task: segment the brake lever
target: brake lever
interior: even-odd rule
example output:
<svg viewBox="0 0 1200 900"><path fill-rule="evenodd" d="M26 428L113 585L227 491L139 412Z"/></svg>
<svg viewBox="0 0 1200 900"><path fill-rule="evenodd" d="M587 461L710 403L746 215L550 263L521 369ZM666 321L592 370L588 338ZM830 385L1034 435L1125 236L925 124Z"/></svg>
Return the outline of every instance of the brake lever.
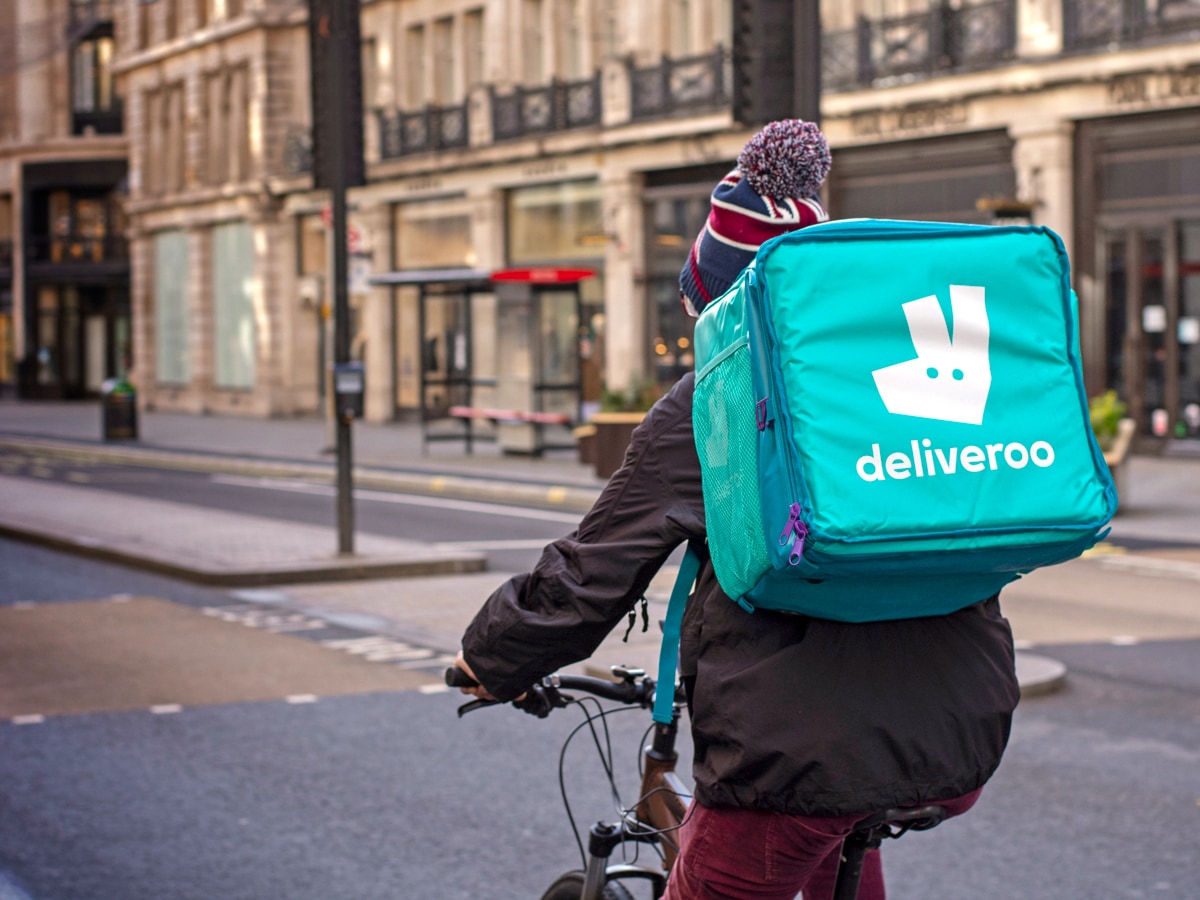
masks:
<svg viewBox="0 0 1200 900"><path fill-rule="evenodd" d="M457 713L458 717L461 718L469 713L488 706L499 705L502 701L494 700L477 699L462 705L458 708Z"/></svg>

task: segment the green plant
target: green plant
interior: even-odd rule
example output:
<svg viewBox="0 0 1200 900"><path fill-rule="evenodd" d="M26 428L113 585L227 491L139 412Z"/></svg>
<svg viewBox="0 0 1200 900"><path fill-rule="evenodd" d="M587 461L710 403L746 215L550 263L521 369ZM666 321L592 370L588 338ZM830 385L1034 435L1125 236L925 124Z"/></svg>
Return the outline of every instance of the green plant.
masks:
<svg viewBox="0 0 1200 900"><path fill-rule="evenodd" d="M605 389L601 399L601 412L645 412L662 396L662 390L659 384L650 378L633 383L627 390L615 390Z"/></svg>
<svg viewBox="0 0 1200 900"><path fill-rule="evenodd" d="M1119 423L1125 415L1127 407L1114 390L1110 390L1089 399L1089 409L1092 428L1102 449L1106 450L1110 449L1117 435Z"/></svg>

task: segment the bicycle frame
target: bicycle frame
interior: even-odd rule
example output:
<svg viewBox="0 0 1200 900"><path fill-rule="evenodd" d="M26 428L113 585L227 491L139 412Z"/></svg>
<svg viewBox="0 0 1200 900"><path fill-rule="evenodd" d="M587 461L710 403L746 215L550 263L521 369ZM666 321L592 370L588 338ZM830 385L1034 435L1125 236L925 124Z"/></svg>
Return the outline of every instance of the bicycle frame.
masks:
<svg viewBox="0 0 1200 900"><path fill-rule="evenodd" d="M678 844L675 838L686 816L691 794L674 770L679 756L675 749L680 709L676 704L670 724L655 724L652 743L644 750L640 799L632 814L618 824L598 822L589 831L588 860L581 900L601 900L605 885L610 881L637 878L651 881L654 898L661 897L665 889L667 876L678 855ZM625 842L658 844L664 856L661 870L638 865L609 863L613 850Z"/></svg>

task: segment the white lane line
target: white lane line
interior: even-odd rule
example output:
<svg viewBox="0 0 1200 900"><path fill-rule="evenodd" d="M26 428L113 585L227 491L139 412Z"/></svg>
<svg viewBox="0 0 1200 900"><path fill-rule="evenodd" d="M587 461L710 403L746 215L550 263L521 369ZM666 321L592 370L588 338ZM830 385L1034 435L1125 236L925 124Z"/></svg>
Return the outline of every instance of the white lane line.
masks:
<svg viewBox="0 0 1200 900"><path fill-rule="evenodd" d="M45 716L40 714L28 714L16 716L11 719L12 724L17 725L25 725L42 724L45 720Z"/></svg>
<svg viewBox="0 0 1200 900"><path fill-rule="evenodd" d="M1014 650L1027 650L1031 649L1036 645L1033 641L1021 639L1014 639Z"/></svg>
<svg viewBox="0 0 1200 900"><path fill-rule="evenodd" d="M423 685L418 688L419 693L430 695L450 692L451 688L444 684L430 684L426 685Z"/></svg>
<svg viewBox="0 0 1200 900"><path fill-rule="evenodd" d="M318 702L318 696L311 694L299 694L297 695L290 695L285 698L286 702L293 705L310 704Z"/></svg>
<svg viewBox="0 0 1200 900"><path fill-rule="evenodd" d="M172 715L182 712L182 706L178 704L162 704L150 706L150 713L157 715Z"/></svg>
<svg viewBox="0 0 1200 900"><path fill-rule="evenodd" d="M517 507L500 504L370 490L356 490L354 494L356 499L411 506L442 509L540 521L578 524L583 515ZM215 483L233 486L252 487L329 497L335 496L336 492L332 487L301 482L278 481L236 476L213 475L210 479Z"/></svg>
<svg viewBox="0 0 1200 900"><path fill-rule="evenodd" d="M1114 646L1133 646L1138 644L1141 642L1139 637L1128 635L1118 635L1110 638L1110 643Z"/></svg>

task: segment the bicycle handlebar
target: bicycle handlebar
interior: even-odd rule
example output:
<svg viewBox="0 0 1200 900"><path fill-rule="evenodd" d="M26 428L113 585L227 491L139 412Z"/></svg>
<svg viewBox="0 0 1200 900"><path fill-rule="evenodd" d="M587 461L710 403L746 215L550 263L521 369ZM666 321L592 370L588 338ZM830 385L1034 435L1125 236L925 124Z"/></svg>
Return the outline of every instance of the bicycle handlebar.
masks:
<svg viewBox="0 0 1200 900"><path fill-rule="evenodd" d="M586 676L570 675L549 675L530 688L521 700L512 701L517 708L542 718L555 708L565 707L572 699L562 694L561 690L579 690L604 699L631 705L649 706L653 703L655 682L640 671L614 668L614 674L622 677L619 682ZM456 665L447 668L444 675L445 682L449 687L470 688L481 686ZM489 700L476 700L459 708L459 717L480 708L502 702Z"/></svg>

